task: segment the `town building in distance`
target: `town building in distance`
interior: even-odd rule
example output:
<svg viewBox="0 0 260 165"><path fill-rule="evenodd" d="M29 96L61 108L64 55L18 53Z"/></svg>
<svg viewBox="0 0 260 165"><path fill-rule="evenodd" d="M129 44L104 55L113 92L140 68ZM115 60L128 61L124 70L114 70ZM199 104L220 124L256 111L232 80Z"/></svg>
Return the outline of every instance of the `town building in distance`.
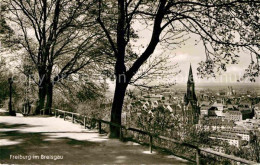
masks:
<svg viewBox="0 0 260 165"><path fill-rule="evenodd" d="M182 123L198 129L201 129L212 132L210 138L226 142L232 146L239 147L248 145L251 138L252 132L260 131L260 87L250 90L250 87L245 87L238 85L233 86L229 84L225 86L196 87L192 71L192 66L190 66L187 84L184 86L179 85L178 87L173 86L139 91L128 91L125 103L123 117L124 115L123 123L131 120L130 114L136 113L140 116L144 111L152 115L156 112L154 109L162 107L169 112L172 118L179 119ZM131 94L131 100L129 97Z"/></svg>

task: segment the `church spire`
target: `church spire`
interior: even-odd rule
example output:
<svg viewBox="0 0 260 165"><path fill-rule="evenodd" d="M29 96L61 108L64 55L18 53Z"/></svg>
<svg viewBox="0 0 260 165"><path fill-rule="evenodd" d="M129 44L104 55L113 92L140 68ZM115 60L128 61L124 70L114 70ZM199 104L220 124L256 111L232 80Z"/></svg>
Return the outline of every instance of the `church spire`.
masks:
<svg viewBox="0 0 260 165"><path fill-rule="evenodd" d="M198 122L199 113L199 107L197 105L197 98L195 92L195 83L193 78L192 67L190 63L189 76L188 74L187 88L187 92L184 97L184 101L186 108L186 114L188 118L188 122L195 124L199 123Z"/></svg>
<svg viewBox="0 0 260 165"><path fill-rule="evenodd" d="M191 101L192 104L197 104L197 100L195 92L195 83L193 78L192 67L190 63L190 67L189 74L187 84L187 93L185 97L186 102L185 100L186 105Z"/></svg>
<svg viewBox="0 0 260 165"><path fill-rule="evenodd" d="M188 79L188 83L194 83L193 77L192 68L191 64L190 63L189 75Z"/></svg>

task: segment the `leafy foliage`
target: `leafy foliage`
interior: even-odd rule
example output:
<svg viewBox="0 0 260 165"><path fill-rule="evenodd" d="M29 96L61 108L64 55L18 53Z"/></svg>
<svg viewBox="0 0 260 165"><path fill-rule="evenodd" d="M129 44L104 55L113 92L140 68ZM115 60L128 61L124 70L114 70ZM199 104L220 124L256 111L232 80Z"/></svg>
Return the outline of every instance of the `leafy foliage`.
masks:
<svg viewBox="0 0 260 165"><path fill-rule="evenodd" d="M0 10L0 39L1 43L0 47L8 47L12 46L10 44L10 38L14 35L14 31L10 28L6 21L6 20L4 16L4 12L2 11L5 11L7 7L6 5L2 5L1 3Z"/></svg>

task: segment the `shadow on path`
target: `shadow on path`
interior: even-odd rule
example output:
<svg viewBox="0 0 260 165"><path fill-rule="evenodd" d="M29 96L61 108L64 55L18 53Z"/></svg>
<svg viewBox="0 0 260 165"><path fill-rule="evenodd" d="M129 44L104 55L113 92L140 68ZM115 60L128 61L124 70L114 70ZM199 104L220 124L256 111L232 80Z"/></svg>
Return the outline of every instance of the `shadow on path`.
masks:
<svg viewBox="0 0 260 165"><path fill-rule="evenodd" d="M23 128L34 127L36 125L0 123L0 128L4 128L7 130L1 131L0 129L0 163L13 164L75 164L128 164L186 164L188 163L174 158L167 158L168 155L161 153L148 154L148 147L142 146L132 142L126 142L124 143L114 139L107 139L105 135L98 135L94 132L76 133L50 132L46 133L38 132L23 132ZM82 136L87 137L93 135L91 140L77 140L78 136ZM54 156L61 156L59 160L53 160ZM18 159L14 159L14 156L21 157ZM11 130L13 129L20 129L18 130Z"/></svg>

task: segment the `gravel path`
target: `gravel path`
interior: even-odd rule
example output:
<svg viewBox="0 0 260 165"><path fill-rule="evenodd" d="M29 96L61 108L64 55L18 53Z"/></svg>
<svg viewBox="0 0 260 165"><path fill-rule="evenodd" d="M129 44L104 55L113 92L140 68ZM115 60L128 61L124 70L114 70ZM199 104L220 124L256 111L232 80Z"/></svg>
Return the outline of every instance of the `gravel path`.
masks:
<svg viewBox="0 0 260 165"><path fill-rule="evenodd" d="M133 142L121 142L115 139L109 139L104 135L99 135L96 130L88 130L77 124L73 124L69 121L63 121L63 119L52 117L18 117L0 116L0 163L15 164L179 164L189 164L186 161L171 155L156 151L154 153L150 154L147 146L143 146Z"/></svg>

